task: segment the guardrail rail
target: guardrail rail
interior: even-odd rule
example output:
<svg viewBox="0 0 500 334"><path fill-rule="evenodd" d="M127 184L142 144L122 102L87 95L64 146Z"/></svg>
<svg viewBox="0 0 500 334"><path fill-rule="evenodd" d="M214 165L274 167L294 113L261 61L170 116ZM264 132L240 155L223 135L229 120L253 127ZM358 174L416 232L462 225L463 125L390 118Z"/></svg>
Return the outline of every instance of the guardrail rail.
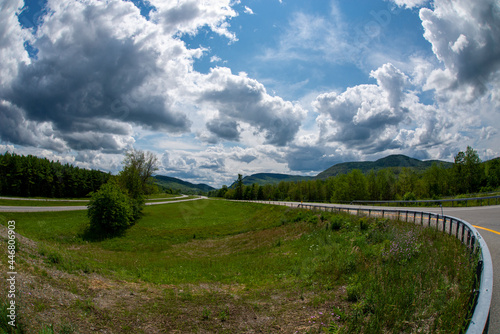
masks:
<svg viewBox="0 0 500 334"><path fill-rule="evenodd" d="M355 200L348 203L355 205L370 204L378 205L385 204L391 204L407 206L408 205L418 205L416 206L425 205L443 205L443 203L450 203L453 208L454 203L465 203L465 206L468 207L470 202L474 202L481 206L498 205L500 201L500 196L487 196L485 197L456 198L449 199L431 200L414 200L402 201L404 200L396 201L389 200L387 201L375 201Z"/></svg>

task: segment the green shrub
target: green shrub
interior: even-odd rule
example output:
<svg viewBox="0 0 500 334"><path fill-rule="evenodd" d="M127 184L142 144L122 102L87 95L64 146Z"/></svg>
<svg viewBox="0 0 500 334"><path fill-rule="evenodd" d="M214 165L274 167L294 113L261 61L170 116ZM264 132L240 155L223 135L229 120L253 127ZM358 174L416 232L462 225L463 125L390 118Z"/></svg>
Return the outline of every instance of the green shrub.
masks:
<svg viewBox="0 0 500 334"><path fill-rule="evenodd" d="M415 201L417 199L416 195L412 192L408 192L404 194L403 199L405 201Z"/></svg>
<svg viewBox="0 0 500 334"><path fill-rule="evenodd" d="M343 219L341 216L337 215L332 218L330 222L332 231L336 231L340 230L343 224Z"/></svg>
<svg viewBox="0 0 500 334"><path fill-rule="evenodd" d="M131 206L131 200L120 188L115 182L108 182L97 192L93 194L88 206L88 216L90 220L90 229L95 232L101 232L108 235L111 234L115 234L123 231L134 223L134 213L138 213Z"/></svg>

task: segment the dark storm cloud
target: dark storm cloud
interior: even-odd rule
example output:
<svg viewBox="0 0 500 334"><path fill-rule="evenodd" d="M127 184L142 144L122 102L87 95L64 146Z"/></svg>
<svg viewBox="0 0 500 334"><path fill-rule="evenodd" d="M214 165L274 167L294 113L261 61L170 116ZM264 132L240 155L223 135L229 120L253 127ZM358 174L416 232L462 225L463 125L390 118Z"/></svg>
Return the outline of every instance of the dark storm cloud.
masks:
<svg viewBox="0 0 500 334"><path fill-rule="evenodd" d="M158 130L175 131L185 131L190 124L184 115L177 114L167 109L168 104L164 96L143 95L136 90L145 84L148 77L155 73L160 74L161 70L155 67L155 55L149 51L139 50L132 40L117 40L106 36L91 41L79 40L80 44L51 43L47 40L36 45L39 49L39 60L21 67L19 75L12 85L5 98L26 111L27 117L32 120L53 122L56 128L62 132L80 131L80 124L87 123L95 125L93 130L99 131L100 123L95 119L116 119L130 122Z"/></svg>
<svg viewBox="0 0 500 334"><path fill-rule="evenodd" d="M441 89L451 88L456 90L460 84L472 85L480 94L486 90L486 84L500 68L500 3L495 0L457 0L452 2L440 0L435 0L433 9L424 8L420 10L420 16L425 31L424 36L432 45L434 53L444 64L447 70L451 72L454 77L455 82L448 82L447 86L441 87L437 83L431 84L432 88Z"/></svg>
<svg viewBox="0 0 500 334"><path fill-rule="evenodd" d="M209 121L206 125L207 129L213 134L220 138L227 140L234 141L239 141L240 138L238 129L238 125L236 121L232 121L230 120L226 121L221 119L216 119Z"/></svg>
<svg viewBox="0 0 500 334"><path fill-rule="evenodd" d="M168 93L157 89L157 77L169 78L164 69L158 66L158 50L139 41L137 36L119 36L109 25L110 21L135 15L133 4L114 2L107 7L101 4L90 4L84 7L74 3L63 12L57 11L45 19L44 25L39 28L33 46L38 52L37 59L33 59L29 62L19 64L17 76L12 80L9 87L4 87L0 92L2 98L23 111L26 121L50 123L56 136L67 142L71 149L117 149L120 145L112 135L131 136L131 124L158 131L177 133L187 131L191 125L186 115L173 110ZM20 145L21 141L11 141Z"/></svg>
<svg viewBox="0 0 500 334"><path fill-rule="evenodd" d="M0 139L3 141L22 145L38 147L49 149L59 152L63 151L67 148L65 143L54 135L52 127L49 123L44 123L40 124L36 122L28 121L25 116L22 110L6 101L0 100Z"/></svg>

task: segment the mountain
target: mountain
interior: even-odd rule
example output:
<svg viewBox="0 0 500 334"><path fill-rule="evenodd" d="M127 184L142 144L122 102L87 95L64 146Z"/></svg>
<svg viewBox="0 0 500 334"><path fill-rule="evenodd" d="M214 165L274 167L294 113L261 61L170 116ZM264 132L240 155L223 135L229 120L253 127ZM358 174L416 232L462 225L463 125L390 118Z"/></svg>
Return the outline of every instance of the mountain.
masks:
<svg viewBox="0 0 500 334"><path fill-rule="evenodd" d="M205 184L195 184L172 177L165 176L161 175L157 175L153 177L157 184L175 190L179 190L183 193L187 194L192 193L199 193L200 191L205 193L212 190L216 189Z"/></svg>
<svg viewBox="0 0 500 334"><path fill-rule="evenodd" d="M315 178L318 179L324 179L341 174L345 174L355 169L360 169L364 174L374 169L375 171L386 168L401 168L406 167L421 170L431 167L433 163L442 164L446 167L451 167L453 163L437 160L431 160L423 161L403 155L391 155L375 161L353 162L340 163L333 166L318 174Z"/></svg>
<svg viewBox="0 0 500 334"><path fill-rule="evenodd" d="M371 170L377 171L386 168L391 168L400 169L404 167L411 168L418 170L423 170L432 166L433 163L442 164L446 167L451 167L453 163L437 160L431 160L423 161L403 155L391 155L375 161L353 162L340 163L333 166L320 173L314 177L294 175L267 173L260 173L247 176L243 178L243 184L248 185L252 185L254 182L260 185L273 184L277 184L282 181L288 182L291 181L297 182L298 181L318 179L324 179L341 174L346 174L355 169L360 169L363 173L367 173ZM231 188L235 186L234 182Z"/></svg>
<svg viewBox="0 0 500 334"><path fill-rule="evenodd" d="M256 183L260 185L271 184L277 184L282 181L288 182L292 181L296 182L297 181L308 180L312 179L312 177L296 175L279 174L271 173L257 173L259 174L254 174L250 176L245 176L243 179L243 185L251 185ZM233 183L232 188L235 183Z"/></svg>

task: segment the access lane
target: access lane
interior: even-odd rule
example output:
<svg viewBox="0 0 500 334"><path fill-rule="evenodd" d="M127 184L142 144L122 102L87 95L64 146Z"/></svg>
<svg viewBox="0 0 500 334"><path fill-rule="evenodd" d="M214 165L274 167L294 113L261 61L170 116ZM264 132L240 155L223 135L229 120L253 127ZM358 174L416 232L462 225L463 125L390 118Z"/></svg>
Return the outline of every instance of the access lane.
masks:
<svg viewBox="0 0 500 334"><path fill-rule="evenodd" d="M46 206L37 206L39 207L31 206L0 206L0 212L45 212L68 211L76 211L87 210L87 206L52 206L54 207ZM155 205L176 203L183 202L200 200L201 199L206 199L207 197L202 196L195 198L187 199L183 199L188 196L182 196L180 197L176 197L180 199L158 202L151 202L145 203L146 206Z"/></svg>

